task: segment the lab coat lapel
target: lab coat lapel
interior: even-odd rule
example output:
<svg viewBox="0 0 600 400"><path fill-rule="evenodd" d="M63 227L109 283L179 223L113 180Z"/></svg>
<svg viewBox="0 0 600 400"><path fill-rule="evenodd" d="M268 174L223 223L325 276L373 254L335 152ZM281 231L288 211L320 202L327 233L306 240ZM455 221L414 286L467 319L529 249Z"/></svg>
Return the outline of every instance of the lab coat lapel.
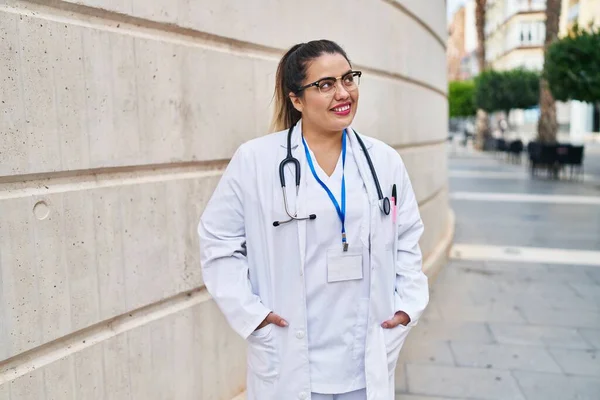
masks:
<svg viewBox="0 0 600 400"><path fill-rule="evenodd" d="M369 229L364 230L364 232L361 236L361 240L364 246L369 247L369 232L373 232L372 210L372 206L378 199L368 164L363 150L355 136L355 132L350 128L348 128L348 139L352 149L361 178L365 186L369 203L367 219L368 218L367 224ZM372 143L361 137L368 150L372 145Z"/></svg>
<svg viewBox="0 0 600 400"><path fill-rule="evenodd" d="M378 198L374 184L366 158L363 150L355 136L356 132L350 126L347 130L349 134L348 137L356 160L360 175L365 185L370 203L376 202ZM363 137L361 137L368 151L372 147L372 143Z"/></svg>

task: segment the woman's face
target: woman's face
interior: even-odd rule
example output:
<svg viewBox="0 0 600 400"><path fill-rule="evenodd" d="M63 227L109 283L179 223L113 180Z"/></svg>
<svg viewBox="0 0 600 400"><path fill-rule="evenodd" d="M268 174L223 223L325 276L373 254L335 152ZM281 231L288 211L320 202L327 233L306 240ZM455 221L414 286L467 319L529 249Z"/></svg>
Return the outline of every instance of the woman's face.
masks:
<svg viewBox="0 0 600 400"><path fill-rule="evenodd" d="M319 131L339 132L348 127L352 122L357 110L359 95L358 87L349 91L340 78L335 82L335 88L327 92L314 86L307 88L298 96L290 93L290 97L295 108L301 112L304 126L317 127ZM350 65L343 55L326 53L310 62L307 67L306 79L301 85L306 85L327 77L340 77L351 71Z"/></svg>

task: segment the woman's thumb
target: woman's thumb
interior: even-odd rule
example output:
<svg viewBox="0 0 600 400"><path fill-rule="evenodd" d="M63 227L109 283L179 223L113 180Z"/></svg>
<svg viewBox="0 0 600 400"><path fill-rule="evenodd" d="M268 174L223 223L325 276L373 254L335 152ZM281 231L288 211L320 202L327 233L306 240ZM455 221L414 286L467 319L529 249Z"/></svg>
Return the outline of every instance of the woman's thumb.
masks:
<svg viewBox="0 0 600 400"><path fill-rule="evenodd" d="M287 327L288 325L287 321L286 321L280 316L279 315L272 312L269 315L267 318L268 321L278 326L283 327Z"/></svg>

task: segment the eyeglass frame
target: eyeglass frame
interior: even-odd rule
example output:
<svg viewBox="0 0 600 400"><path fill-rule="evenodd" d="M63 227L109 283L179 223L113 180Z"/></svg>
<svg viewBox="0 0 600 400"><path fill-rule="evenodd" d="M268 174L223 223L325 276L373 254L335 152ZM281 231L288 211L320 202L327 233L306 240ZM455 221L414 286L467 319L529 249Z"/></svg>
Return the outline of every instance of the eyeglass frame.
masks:
<svg viewBox="0 0 600 400"><path fill-rule="evenodd" d="M324 77L312 83L303 86L297 89L296 94L297 94L313 86L317 87L317 89L319 89L319 93L323 93L320 91L319 84L321 81L330 79L334 79L337 84L338 79L339 80L340 80L348 75L352 74L354 76L358 76L359 80L362 75L362 71L358 70L351 70L346 73L340 76L336 77ZM336 88L333 92L334 93L338 90L336 85L333 86ZM359 86L358 84L357 87Z"/></svg>

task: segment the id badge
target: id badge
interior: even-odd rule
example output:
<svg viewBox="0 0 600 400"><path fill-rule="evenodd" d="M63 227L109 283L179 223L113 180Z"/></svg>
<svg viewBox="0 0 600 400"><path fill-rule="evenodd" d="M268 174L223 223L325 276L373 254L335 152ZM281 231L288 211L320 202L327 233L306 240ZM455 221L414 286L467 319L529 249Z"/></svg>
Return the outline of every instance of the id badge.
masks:
<svg viewBox="0 0 600 400"><path fill-rule="evenodd" d="M327 252L327 277L329 283L352 280L358 280L363 279L362 246L356 245L350 247L347 252L342 250L341 246L329 249Z"/></svg>

